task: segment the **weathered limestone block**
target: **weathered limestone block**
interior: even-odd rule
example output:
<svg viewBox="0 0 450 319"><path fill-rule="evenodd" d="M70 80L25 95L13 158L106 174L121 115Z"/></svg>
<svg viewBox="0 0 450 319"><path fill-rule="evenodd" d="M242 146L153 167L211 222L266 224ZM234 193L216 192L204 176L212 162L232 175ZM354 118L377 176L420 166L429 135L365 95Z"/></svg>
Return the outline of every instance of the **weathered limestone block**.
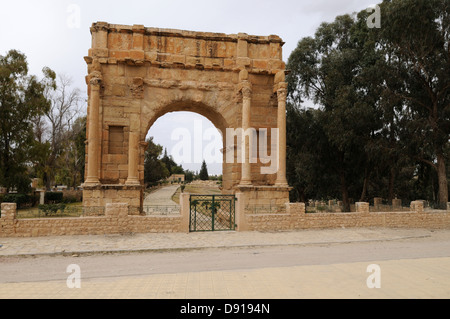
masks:
<svg viewBox="0 0 450 319"><path fill-rule="evenodd" d="M129 205L125 203L109 203L111 204L106 204L105 212L105 216L107 217L118 218L122 218L127 216L128 214L128 209Z"/></svg>
<svg viewBox="0 0 450 319"><path fill-rule="evenodd" d="M286 206L286 212L287 214L296 215L304 215L306 212L306 207L305 203L287 203Z"/></svg>
<svg viewBox="0 0 450 319"><path fill-rule="evenodd" d="M382 205L382 198L376 197L378 198L374 198L374 206L376 207L380 207L378 206Z"/></svg>
<svg viewBox="0 0 450 319"><path fill-rule="evenodd" d="M393 198L392 203L393 208L400 208L402 205L402 200L400 199L394 199Z"/></svg>
<svg viewBox="0 0 450 319"><path fill-rule="evenodd" d="M10 221L16 219L17 208L17 204L13 203L2 203L1 206L1 219L7 220Z"/></svg>
<svg viewBox="0 0 450 319"><path fill-rule="evenodd" d="M411 211L414 211L419 213L424 211L424 205L423 201L412 201L410 207Z"/></svg>
<svg viewBox="0 0 450 319"><path fill-rule="evenodd" d="M363 202L357 202L355 205L357 214L358 213L369 213L369 203Z"/></svg>

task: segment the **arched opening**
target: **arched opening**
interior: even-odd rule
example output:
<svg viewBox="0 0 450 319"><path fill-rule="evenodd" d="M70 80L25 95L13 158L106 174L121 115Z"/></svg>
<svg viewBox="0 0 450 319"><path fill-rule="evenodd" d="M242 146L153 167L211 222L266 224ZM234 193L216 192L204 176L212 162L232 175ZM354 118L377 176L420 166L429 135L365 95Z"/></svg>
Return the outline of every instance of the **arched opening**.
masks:
<svg viewBox="0 0 450 319"><path fill-rule="evenodd" d="M210 120L197 113L180 111L168 113L158 119L151 127L146 137L146 141L162 147L162 152L161 156L171 157L176 165L180 165L184 172L190 172L199 175L204 160L206 162L209 179L219 178L222 174L223 170L223 138L221 133ZM169 170L171 174L183 174L176 166L175 171ZM187 181L191 181L188 177Z"/></svg>
<svg viewBox="0 0 450 319"><path fill-rule="evenodd" d="M216 113L202 104L189 103L188 105L176 103L165 108L152 117L145 139L147 146L143 159L144 173L143 185L145 185L143 208L144 212L150 211L174 211L179 203L179 193L183 191L192 194L204 194L219 195L225 192L223 185L224 176L223 172L227 169L223 151L225 143L223 134L227 126L225 121L221 115ZM205 165L207 170L206 177L202 174ZM229 173L224 180L231 181Z"/></svg>

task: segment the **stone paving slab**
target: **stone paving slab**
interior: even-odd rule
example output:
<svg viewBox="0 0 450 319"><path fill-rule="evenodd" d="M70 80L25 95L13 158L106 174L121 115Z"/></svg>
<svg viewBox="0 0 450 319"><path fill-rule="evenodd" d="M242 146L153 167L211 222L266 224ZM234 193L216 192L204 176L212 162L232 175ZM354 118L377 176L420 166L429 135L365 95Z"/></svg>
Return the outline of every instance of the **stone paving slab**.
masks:
<svg viewBox="0 0 450 319"><path fill-rule="evenodd" d="M23 238L0 238L0 256L60 255L135 252L180 250L234 247L271 246L298 245L383 241L430 237L433 232L425 229L415 229L358 228L354 229L343 229L309 230L285 232L217 232L195 233L145 234L113 235L73 236L53 237ZM442 232L450 234L450 230Z"/></svg>

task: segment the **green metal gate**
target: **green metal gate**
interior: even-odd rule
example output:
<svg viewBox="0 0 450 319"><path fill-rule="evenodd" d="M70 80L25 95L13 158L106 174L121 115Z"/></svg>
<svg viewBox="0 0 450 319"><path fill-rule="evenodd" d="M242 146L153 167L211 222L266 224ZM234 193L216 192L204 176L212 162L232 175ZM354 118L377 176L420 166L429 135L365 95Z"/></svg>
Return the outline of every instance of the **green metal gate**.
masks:
<svg viewBox="0 0 450 319"><path fill-rule="evenodd" d="M190 232L215 231L233 231L236 229L235 220L235 203L236 199L234 195L190 195Z"/></svg>

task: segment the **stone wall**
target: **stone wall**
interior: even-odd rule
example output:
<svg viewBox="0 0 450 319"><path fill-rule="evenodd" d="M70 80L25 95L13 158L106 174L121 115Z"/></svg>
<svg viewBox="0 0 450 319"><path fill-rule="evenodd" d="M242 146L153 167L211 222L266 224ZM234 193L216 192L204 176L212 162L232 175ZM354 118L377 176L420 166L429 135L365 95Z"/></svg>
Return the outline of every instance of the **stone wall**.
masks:
<svg viewBox="0 0 450 319"><path fill-rule="evenodd" d="M1 203L0 237L27 237L50 236L120 234L135 233L156 233L189 232L189 194L181 194L180 202L181 206L181 214L166 216L143 216L129 215L129 205L120 203L106 204L105 216L95 217L61 218L23 219L16 219L16 204ZM412 228L443 229L450 229L450 211L424 211L421 207L420 202L411 202L411 212L369 212L366 203L359 204L356 212L348 213L320 213L306 214L305 203L287 203L285 213L269 214L247 214L242 199L243 194L237 194L236 215L237 231L281 231L311 229L367 227Z"/></svg>
<svg viewBox="0 0 450 319"><path fill-rule="evenodd" d="M240 230L255 231L270 231L291 230L332 228L372 227L411 228L450 229L450 211L424 211L422 202L411 202L411 212L369 212L369 203L358 203L356 212L348 213L320 213L306 214L305 204L301 203L290 203L286 204L286 213L282 214L249 214L243 217L244 221Z"/></svg>
<svg viewBox="0 0 450 319"><path fill-rule="evenodd" d="M105 210L105 215L98 217L56 218L24 219L16 219L16 204L1 203L1 209L2 214L0 220L0 237L33 237L52 236L85 235L122 234L131 233L161 233L182 232L189 228L183 222L185 223L182 215L165 216L137 216L129 215L129 204L107 204Z"/></svg>

